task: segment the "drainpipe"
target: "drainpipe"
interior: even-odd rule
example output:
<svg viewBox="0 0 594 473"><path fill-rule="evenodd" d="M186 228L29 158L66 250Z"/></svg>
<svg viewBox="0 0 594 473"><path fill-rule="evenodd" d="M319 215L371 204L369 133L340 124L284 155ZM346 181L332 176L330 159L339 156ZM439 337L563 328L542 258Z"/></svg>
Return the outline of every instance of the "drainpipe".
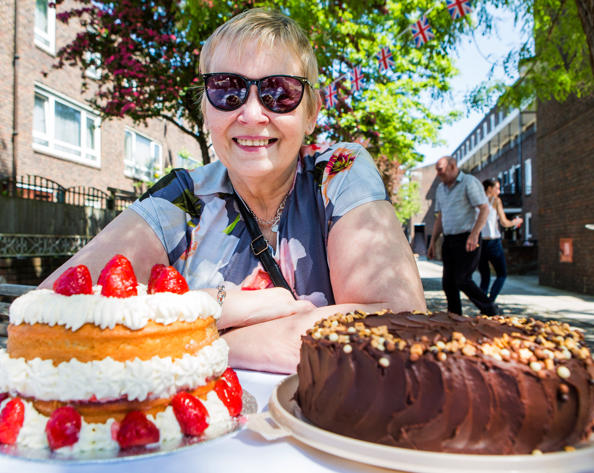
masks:
<svg viewBox="0 0 594 473"><path fill-rule="evenodd" d="M17 66L19 58L17 41L18 37L17 33L18 27L18 0L14 0L13 49L13 95L12 140L12 176L14 185L16 185L18 162L17 144L18 128L18 105L17 101L18 97L18 79Z"/></svg>
<svg viewBox="0 0 594 473"><path fill-rule="evenodd" d="M523 126L522 119L522 111L520 107L518 117L519 128L518 133L518 154L519 162L518 183L520 198L520 205L523 211L523 199L525 183L523 181L523 168L522 135L522 130Z"/></svg>

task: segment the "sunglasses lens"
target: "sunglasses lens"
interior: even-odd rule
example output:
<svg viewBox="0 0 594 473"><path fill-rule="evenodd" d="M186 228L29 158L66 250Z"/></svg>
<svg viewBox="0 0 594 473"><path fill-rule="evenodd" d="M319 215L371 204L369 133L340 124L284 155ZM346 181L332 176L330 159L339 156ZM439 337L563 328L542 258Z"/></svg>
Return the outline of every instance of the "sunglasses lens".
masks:
<svg viewBox="0 0 594 473"><path fill-rule="evenodd" d="M209 100L215 108L225 111L231 111L240 107L246 101L248 90L245 80L239 76L227 74L215 74L208 77L205 84L206 93Z"/></svg>
<svg viewBox="0 0 594 473"><path fill-rule="evenodd" d="M304 89L302 82L295 78L284 76L271 76L262 80L260 84L260 98L264 106L276 113L287 113L295 109L301 101Z"/></svg>

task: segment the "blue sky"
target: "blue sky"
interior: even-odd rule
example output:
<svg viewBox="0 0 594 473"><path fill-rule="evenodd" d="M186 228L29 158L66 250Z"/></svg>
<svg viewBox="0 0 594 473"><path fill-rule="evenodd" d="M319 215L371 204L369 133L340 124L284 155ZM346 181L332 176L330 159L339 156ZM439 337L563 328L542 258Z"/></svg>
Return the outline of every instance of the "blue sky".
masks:
<svg viewBox="0 0 594 473"><path fill-rule="evenodd" d="M474 34L461 38L454 61L461 74L452 80L452 98L442 105L437 106L440 111L459 110L463 112L462 117L452 125L446 126L440 131L440 138L446 141L447 145L435 147L428 145L420 145L415 149L425 156L423 165L434 163L443 155L451 154L455 149L480 121L484 113L466 109L464 101L466 94L476 85L487 79L492 63L499 63L511 48L520 44L521 36L518 28L514 27L512 15L508 12L501 10L495 10L495 20L493 31L487 36L479 24L474 30ZM514 81L514 76L506 76L502 68L498 66L495 70L495 77L504 79L509 83Z"/></svg>

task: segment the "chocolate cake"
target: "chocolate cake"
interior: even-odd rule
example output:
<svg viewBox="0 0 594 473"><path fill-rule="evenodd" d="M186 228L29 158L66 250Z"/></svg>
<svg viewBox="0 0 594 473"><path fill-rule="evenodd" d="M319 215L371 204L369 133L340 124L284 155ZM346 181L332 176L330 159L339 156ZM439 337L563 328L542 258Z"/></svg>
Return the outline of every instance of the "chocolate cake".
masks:
<svg viewBox="0 0 594 473"><path fill-rule="evenodd" d="M564 323L512 317L465 317L449 313L393 313L386 311L372 314L361 313L337 314L319 322L303 336L298 371L299 384L295 397L305 417L315 425L333 432L362 440L400 447L443 452L482 454L521 454L561 450L587 440L594 431L594 362L581 334Z"/></svg>

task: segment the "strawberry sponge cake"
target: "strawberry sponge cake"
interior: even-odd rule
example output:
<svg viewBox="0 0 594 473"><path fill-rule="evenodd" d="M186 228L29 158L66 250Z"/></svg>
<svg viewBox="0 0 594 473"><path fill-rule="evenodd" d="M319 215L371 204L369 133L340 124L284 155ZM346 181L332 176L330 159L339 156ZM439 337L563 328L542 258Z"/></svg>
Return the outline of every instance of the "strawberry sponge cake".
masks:
<svg viewBox="0 0 594 473"><path fill-rule="evenodd" d="M220 316L220 306L205 292L189 290L185 280L172 266L154 265L148 285L138 284L131 263L122 255L116 255L107 263L94 287L88 268L82 265L69 268L54 282L53 289L37 289L17 298L10 307L7 348L0 351L0 443L29 448L48 448L68 453L155 445L187 436L212 438L231 430L242 409L242 389L235 374L228 366L228 345L219 337L215 322Z"/></svg>

